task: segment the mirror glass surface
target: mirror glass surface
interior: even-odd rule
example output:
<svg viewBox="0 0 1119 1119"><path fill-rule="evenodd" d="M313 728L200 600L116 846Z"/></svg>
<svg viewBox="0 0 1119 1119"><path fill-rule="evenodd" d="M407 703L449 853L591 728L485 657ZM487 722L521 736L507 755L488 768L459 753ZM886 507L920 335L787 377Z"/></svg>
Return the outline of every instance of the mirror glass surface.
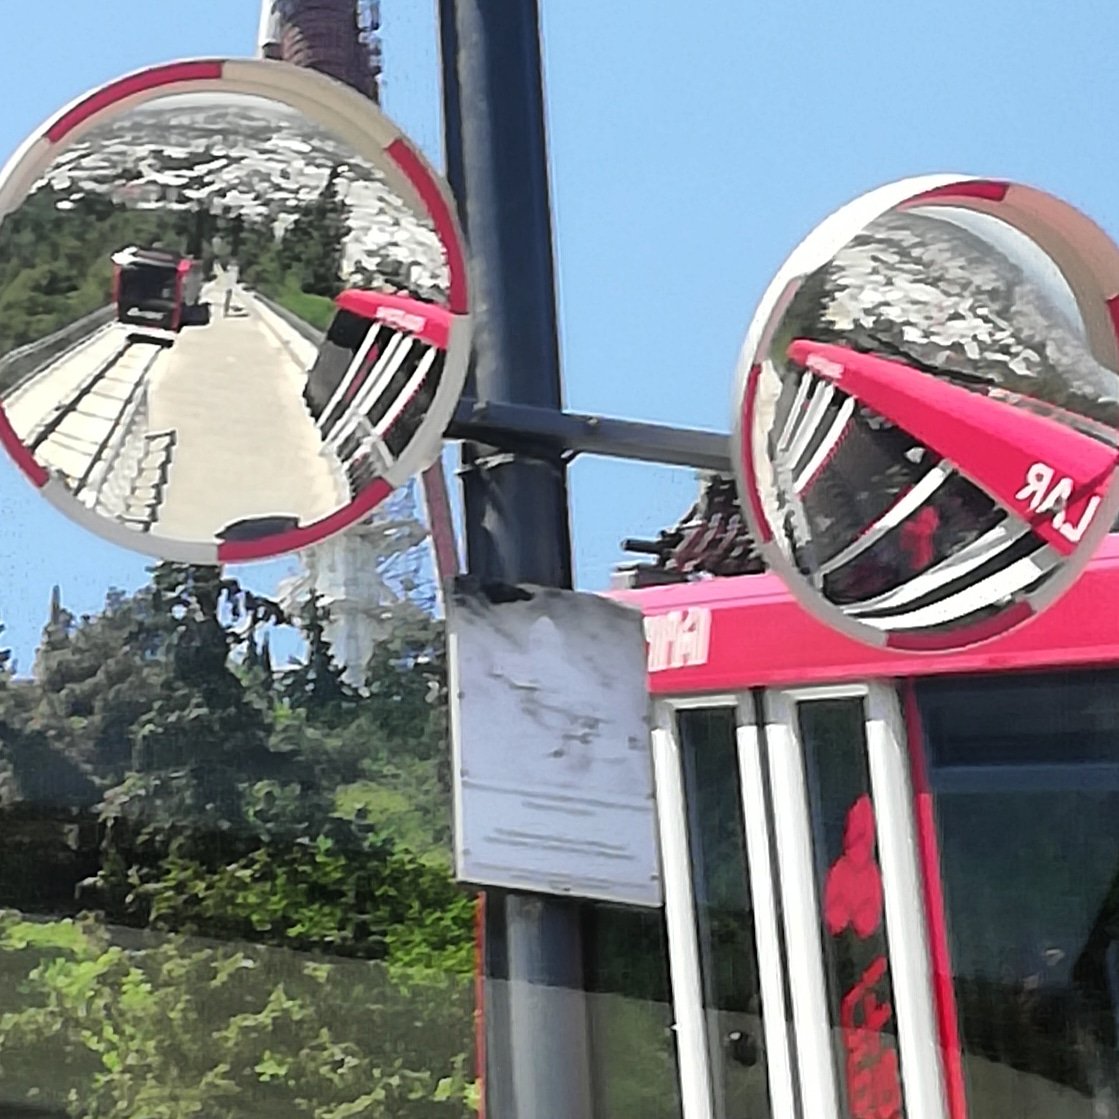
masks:
<svg viewBox="0 0 1119 1119"><path fill-rule="evenodd" d="M158 96L105 113L54 154L21 202L0 223L0 403L13 435L34 463L85 509L119 529L112 538L166 558L199 558L189 548L255 540L258 555L286 550L308 526L329 524L357 502L367 506L437 455L442 432L422 430L443 376L455 316L447 310L448 252L429 213L398 170L370 162L318 121L266 97L209 90Z"/></svg>
<svg viewBox="0 0 1119 1119"><path fill-rule="evenodd" d="M1043 609L1080 568L1106 528L1119 440L1119 378L1115 371L1114 331L1099 278L1079 263L1086 248L1111 265L1116 250L1097 229L1086 242L1082 216L1064 224L1078 236L1059 239L1050 214L1068 209L1048 198L1047 224L1033 223L1027 206L1003 209L993 200L939 192L895 203L860 226L822 263L794 277L775 300L743 358L745 391L740 430L743 498L766 556L802 601L831 624L866 641L917 650L967 645L1005 631Z"/></svg>

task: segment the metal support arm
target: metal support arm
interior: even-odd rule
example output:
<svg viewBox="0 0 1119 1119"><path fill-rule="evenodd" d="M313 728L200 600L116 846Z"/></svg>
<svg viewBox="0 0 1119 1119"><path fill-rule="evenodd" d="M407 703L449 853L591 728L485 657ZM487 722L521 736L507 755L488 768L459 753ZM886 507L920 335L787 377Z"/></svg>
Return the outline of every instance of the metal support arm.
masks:
<svg viewBox="0 0 1119 1119"><path fill-rule="evenodd" d="M728 475L732 468L729 436L720 433L574 413L505 402L486 402L463 398L446 433L448 438L470 440L536 457L546 447L558 453L582 453L700 469Z"/></svg>

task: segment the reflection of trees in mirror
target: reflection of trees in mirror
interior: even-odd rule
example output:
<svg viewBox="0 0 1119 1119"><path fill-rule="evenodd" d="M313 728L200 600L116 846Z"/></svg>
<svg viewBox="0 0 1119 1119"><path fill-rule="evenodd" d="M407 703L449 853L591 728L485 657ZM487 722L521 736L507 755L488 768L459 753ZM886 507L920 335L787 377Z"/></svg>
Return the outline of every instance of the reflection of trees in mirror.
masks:
<svg viewBox="0 0 1119 1119"><path fill-rule="evenodd" d="M381 169L358 157L332 135L293 112L257 98L224 103L223 99L204 97L194 105L163 99L101 125L59 156L21 206L0 225L0 355L51 336L107 306L111 298L110 254L128 245L152 246L159 243L202 261L204 276L212 276L214 259L240 265L242 277L320 330L330 321L333 296L345 286L365 286L445 303L447 259L428 215L414 212L389 186ZM35 365L0 365L0 392L7 390ZM56 339L61 350L81 339L79 334ZM88 322L87 334L102 323Z"/></svg>
<svg viewBox="0 0 1119 1119"><path fill-rule="evenodd" d="M168 1115L466 1116L472 1099L472 903L451 876L443 641L438 624L418 611L376 648L361 695L346 685L332 660L322 603L312 596L300 621L306 648L301 660L277 671L271 663L272 640L292 626L278 606L212 569L163 564L136 594L112 592L101 614L75 619L55 601L30 680L13 678L0 654L0 820L6 856L0 867L0 966L9 995L0 1024L0 1095L52 1105L82 1116Z"/></svg>
<svg viewBox="0 0 1119 1119"><path fill-rule="evenodd" d="M248 283L320 329L326 329L333 311L333 299L343 288L343 261L345 245L350 229L347 205L340 193L336 168L319 194L304 203L289 226L277 235L270 221L248 221L239 215L229 220L230 252L240 266L240 276Z"/></svg>
<svg viewBox="0 0 1119 1119"><path fill-rule="evenodd" d="M206 93L187 98L162 96L142 106L112 115L57 158L45 178L58 188L87 193L125 194L139 205L175 208L201 201L219 217L239 215L282 232L305 210L331 178L351 209L352 219L344 253L348 270L379 266L383 257L397 258L415 265L429 284L442 285L446 270L445 256L428 214L417 212L391 188L380 165L359 155L329 129L283 105L265 98Z"/></svg>
<svg viewBox="0 0 1119 1119"><path fill-rule="evenodd" d="M408 259L404 244L372 263L346 264L346 246L351 233L350 210L343 192L344 185L336 166L320 193L303 204L290 224L277 232L271 222L245 220L240 214L217 226L227 236L231 255L239 263L243 280L318 330L326 331L335 310L333 300L345 286L405 294L430 302L445 302L445 290L425 274L424 266Z"/></svg>
<svg viewBox="0 0 1119 1119"><path fill-rule="evenodd" d="M892 211L875 220L803 282L784 317L770 352L777 361L795 337L835 343L898 360L969 386L997 387L1028 395L1119 427L1119 375L1098 363L1066 316L1037 281L995 245L957 224L921 213Z"/></svg>
<svg viewBox="0 0 1119 1119"><path fill-rule="evenodd" d="M161 240L166 247L186 251L192 234L193 215L186 210L169 213L130 209L103 196L88 195L68 203L68 209L58 209L62 197L49 188L43 188L0 224L0 354L56 333L77 320L110 304L112 297L111 254L130 244L152 245ZM12 386L0 365L0 394Z"/></svg>

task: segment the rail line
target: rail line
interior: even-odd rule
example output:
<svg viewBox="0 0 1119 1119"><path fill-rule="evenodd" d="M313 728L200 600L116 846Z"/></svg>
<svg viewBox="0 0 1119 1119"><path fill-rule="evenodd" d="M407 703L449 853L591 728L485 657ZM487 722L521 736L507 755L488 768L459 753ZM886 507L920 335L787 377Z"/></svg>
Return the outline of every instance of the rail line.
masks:
<svg viewBox="0 0 1119 1119"><path fill-rule="evenodd" d="M39 461L61 472L74 495L80 497L90 488L99 491L106 478L116 445L123 435L126 421L135 414L154 367L167 350L165 344L129 336L124 339L120 348L102 362L26 436L26 444ZM98 496L95 491L91 498L95 504Z"/></svg>
<svg viewBox="0 0 1119 1119"><path fill-rule="evenodd" d="M45 337L11 351L0 358L0 392L5 400L15 399L26 388L57 365L68 360L80 350L96 342L112 330L111 318L115 309L109 304Z"/></svg>

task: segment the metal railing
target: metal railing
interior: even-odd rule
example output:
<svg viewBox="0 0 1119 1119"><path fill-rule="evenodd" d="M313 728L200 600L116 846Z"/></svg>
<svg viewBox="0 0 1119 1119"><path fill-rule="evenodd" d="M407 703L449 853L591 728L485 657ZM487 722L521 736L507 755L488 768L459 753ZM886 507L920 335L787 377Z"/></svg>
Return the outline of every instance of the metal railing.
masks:
<svg viewBox="0 0 1119 1119"><path fill-rule="evenodd" d="M13 350L0 359L0 392L9 395L20 388L44 368L112 320L115 312L115 305L110 304L80 318L58 331Z"/></svg>

